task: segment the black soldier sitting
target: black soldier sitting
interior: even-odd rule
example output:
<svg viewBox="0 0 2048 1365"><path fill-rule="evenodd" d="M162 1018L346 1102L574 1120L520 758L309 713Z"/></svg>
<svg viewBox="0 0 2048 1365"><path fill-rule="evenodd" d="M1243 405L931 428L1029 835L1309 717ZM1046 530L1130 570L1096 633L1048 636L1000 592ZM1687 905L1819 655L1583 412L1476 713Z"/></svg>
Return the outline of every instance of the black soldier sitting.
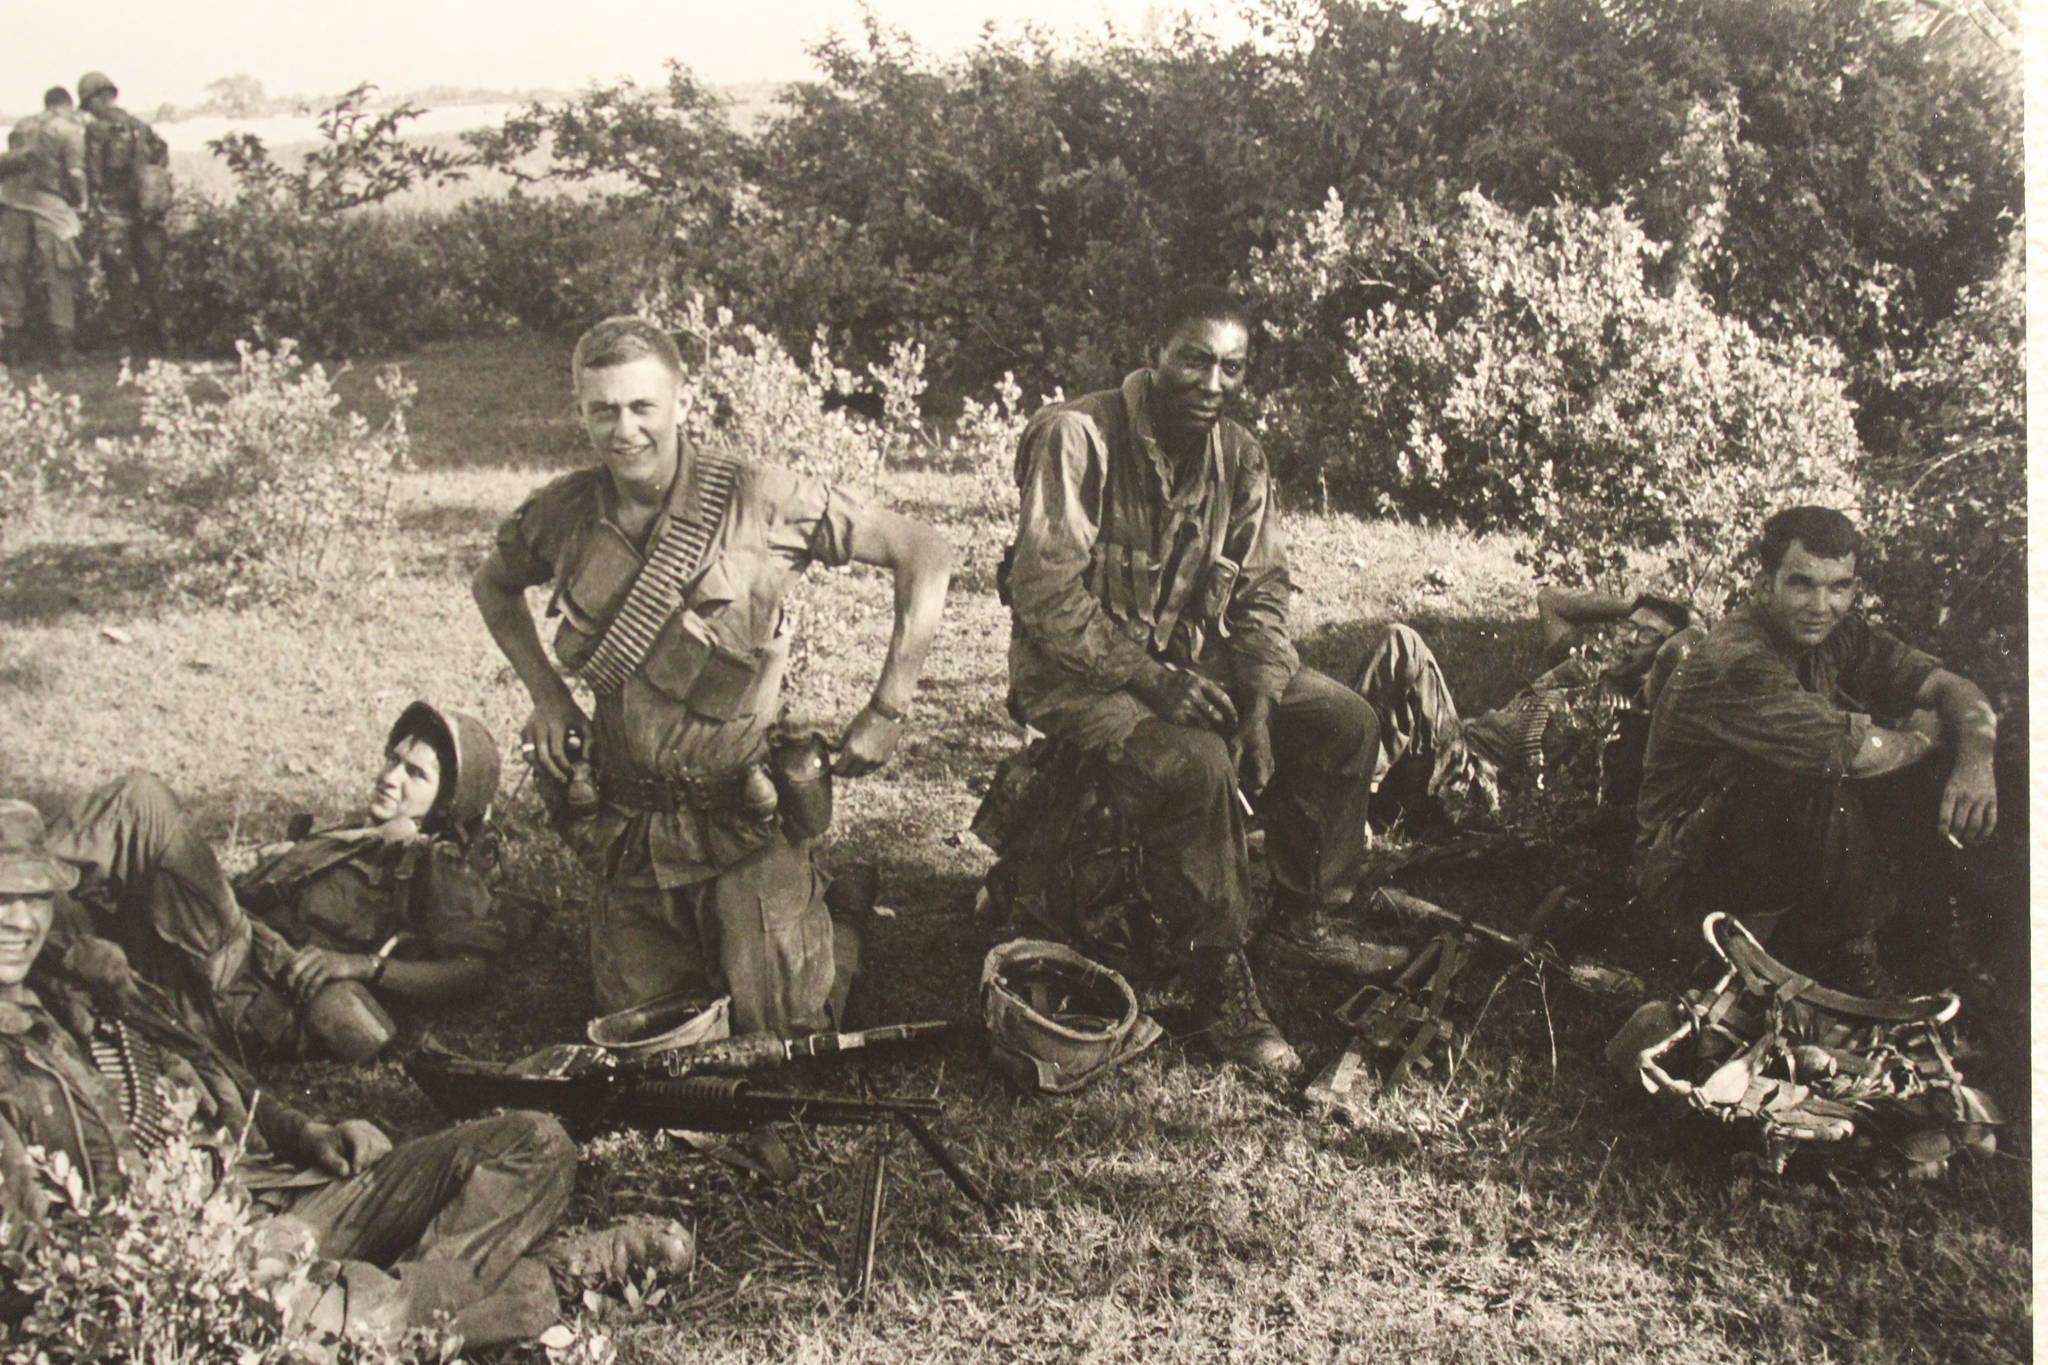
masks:
<svg viewBox="0 0 2048 1365"><path fill-rule="evenodd" d="M1300 1061L1265 1012L1244 951L1254 929L1245 819L1253 801L1265 824L1275 912L1267 941L1292 958L1370 973L1398 963L1403 953L1358 938L1337 919L1359 884L1378 725L1372 709L1354 692L1300 664L1286 627L1290 585L1266 461L1256 440L1222 411L1247 374L1251 326L1243 305L1221 289L1192 289L1170 301L1156 320L1150 362L1117 388L1046 407L1029 422L1016 458L1022 510L1003 585L1014 618L1009 667L1013 711L1064 747L1133 833L1145 900L1158 919L1140 930L1154 950L1192 966L1209 1042L1221 1056L1264 1071L1290 1073ZM1058 865L1033 843L1024 875L1042 875ZM1030 819L1059 822L1072 812L1036 810Z"/></svg>

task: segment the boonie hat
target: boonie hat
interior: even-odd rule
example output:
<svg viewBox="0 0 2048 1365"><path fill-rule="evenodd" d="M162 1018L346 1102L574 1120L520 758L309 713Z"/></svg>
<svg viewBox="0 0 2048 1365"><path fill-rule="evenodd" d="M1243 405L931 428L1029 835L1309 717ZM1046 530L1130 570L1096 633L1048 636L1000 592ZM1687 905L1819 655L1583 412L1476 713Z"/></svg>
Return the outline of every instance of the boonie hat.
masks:
<svg viewBox="0 0 2048 1365"><path fill-rule="evenodd" d="M44 850L45 824L39 812L28 802L17 799L0 799L0 895L46 895L69 891L77 885L80 876L78 868Z"/></svg>
<svg viewBox="0 0 2048 1365"><path fill-rule="evenodd" d="M1071 1093L1154 1044L1163 1033L1158 1023L1140 1012L1135 993L1123 975L1061 943L1021 938L996 946L986 956L980 982L983 1011L994 1065L1013 1085L1052 1094Z"/></svg>

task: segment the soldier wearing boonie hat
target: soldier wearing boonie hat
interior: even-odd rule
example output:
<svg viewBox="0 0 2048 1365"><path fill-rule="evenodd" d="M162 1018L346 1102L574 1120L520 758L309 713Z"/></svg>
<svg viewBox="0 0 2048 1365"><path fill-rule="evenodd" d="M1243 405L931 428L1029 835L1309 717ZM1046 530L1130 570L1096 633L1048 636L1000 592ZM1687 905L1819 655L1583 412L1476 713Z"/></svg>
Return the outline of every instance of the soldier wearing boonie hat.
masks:
<svg viewBox="0 0 2048 1365"><path fill-rule="evenodd" d="M246 1192L259 1244L280 1249L299 1245L321 1258L321 1270L276 1303L291 1331L314 1343L342 1334L387 1339L406 1329L448 1324L470 1347L485 1347L530 1337L558 1316L555 1275L573 1287L608 1276L681 1276L695 1260L694 1238L672 1219L635 1216L598 1229L543 1240L559 1220L575 1183L576 1149L555 1117L530 1111L506 1111L397 1145L364 1119L321 1122L277 1100L164 1008L162 992L138 988L110 994L75 968L82 953L45 951L58 900L81 881L81 868L49 846L53 837L33 805L0 799L0 1241L11 1253L35 1245L37 1227L69 1202L113 1195L176 1141L232 1130L243 1142L223 1179ZM43 1179L29 1160L35 1148L68 1159L77 1187ZM0 1318L32 1308L33 1293L0 1270ZM64 1270L29 1253L32 1267L62 1277ZM84 936L72 948L104 944Z"/></svg>

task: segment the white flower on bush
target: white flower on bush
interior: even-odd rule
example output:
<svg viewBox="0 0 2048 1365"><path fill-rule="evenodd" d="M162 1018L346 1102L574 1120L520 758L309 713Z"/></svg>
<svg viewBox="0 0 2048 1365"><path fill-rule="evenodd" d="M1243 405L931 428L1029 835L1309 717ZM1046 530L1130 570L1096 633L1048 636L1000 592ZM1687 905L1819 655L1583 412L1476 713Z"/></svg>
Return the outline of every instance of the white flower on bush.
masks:
<svg viewBox="0 0 2048 1365"><path fill-rule="evenodd" d="M79 441L81 402L79 395L54 392L39 375L23 385L0 368L0 533L14 524L32 519L42 508L45 496L52 491L93 492L101 486L105 469L96 449Z"/></svg>

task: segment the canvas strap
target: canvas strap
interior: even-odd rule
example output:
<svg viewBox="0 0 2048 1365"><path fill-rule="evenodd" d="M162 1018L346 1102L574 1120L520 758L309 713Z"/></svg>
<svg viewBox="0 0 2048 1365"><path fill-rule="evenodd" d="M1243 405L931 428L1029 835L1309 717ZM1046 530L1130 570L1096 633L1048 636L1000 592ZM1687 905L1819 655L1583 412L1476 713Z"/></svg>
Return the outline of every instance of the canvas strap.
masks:
<svg viewBox="0 0 2048 1365"><path fill-rule="evenodd" d="M698 454L695 463L699 500L699 516L671 519L596 647L577 673L599 695L617 690L638 669L660 631L683 601L685 587L701 565L709 544L729 505L739 466L728 458Z"/></svg>

